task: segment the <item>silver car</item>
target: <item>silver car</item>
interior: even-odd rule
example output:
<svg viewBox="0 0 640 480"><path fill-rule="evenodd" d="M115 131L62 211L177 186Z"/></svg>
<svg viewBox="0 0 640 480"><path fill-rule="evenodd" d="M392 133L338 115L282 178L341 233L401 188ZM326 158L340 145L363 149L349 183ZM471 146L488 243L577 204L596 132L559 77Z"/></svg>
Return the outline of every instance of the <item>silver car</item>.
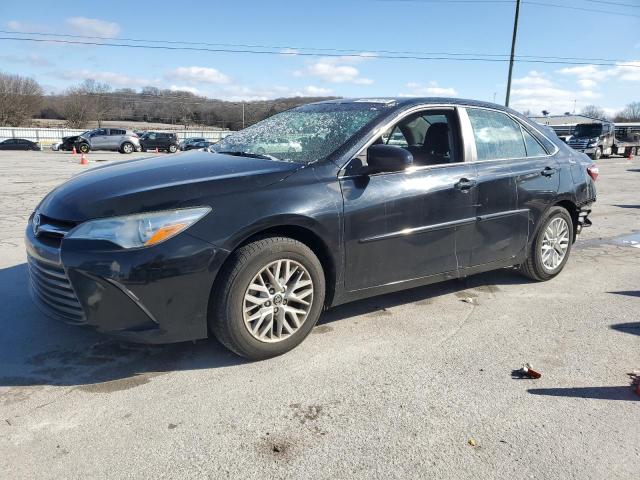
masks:
<svg viewBox="0 0 640 480"><path fill-rule="evenodd" d="M85 133L78 138L79 150L84 153L94 150L109 150L127 154L141 150L141 147L138 135L128 130L113 128L99 128Z"/></svg>

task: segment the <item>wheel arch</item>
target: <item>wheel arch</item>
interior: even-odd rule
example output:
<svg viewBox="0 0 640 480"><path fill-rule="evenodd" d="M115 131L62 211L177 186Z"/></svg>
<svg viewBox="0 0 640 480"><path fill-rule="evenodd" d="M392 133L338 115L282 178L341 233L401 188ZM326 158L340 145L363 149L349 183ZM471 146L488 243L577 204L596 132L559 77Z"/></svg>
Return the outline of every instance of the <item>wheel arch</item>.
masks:
<svg viewBox="0 0 640 480"><path fill-rule="evenodd" d="M578 227L578 209L574 200L568 197L559 197L556 201L548 206L540 216L540 219L535 226L535 229L529 240L531 244L534 240L549 210L554 207L561 207L568 211L572 220L573 228L573 243L576 240Z"/></svg>
<svg viewBox="0 0 640 480"><path fill-rule="evenodd" d="M333 253L328 243L319 232L320 226L314 221L305 217L297 218L287 217L286 221L274 221L269 225L262 225L251 228L241 234L236 236L229 250L229 254L221 266L220 272L232 262L233 252L245 245L261 238L278 236L292 238L304 244L311 249L318 258L323 268L326 288L325 299L325 306L331 305L335 296L338 279L338 270L339 260ZM212 287L211 296L219 284L221 275L217 274Z"/></svg>

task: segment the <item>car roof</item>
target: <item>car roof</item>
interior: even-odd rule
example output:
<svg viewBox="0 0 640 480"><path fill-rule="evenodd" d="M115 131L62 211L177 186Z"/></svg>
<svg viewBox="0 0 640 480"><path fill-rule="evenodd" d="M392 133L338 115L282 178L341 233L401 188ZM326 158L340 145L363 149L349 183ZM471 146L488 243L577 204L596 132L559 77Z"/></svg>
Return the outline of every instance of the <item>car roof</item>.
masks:
<svg viewBox="0 0 640 480"><path fill-rule="evenodd" d="M362 103L368 103L392 105L401 108L423 105L435 104L436 105L461 105L483 107L506 111L513 111L502 105L489 102L468 99L448 97L375 97L369 98L365 97L363 98L348 98L329 100L314 103L316 104L339 104Z"/></svg>

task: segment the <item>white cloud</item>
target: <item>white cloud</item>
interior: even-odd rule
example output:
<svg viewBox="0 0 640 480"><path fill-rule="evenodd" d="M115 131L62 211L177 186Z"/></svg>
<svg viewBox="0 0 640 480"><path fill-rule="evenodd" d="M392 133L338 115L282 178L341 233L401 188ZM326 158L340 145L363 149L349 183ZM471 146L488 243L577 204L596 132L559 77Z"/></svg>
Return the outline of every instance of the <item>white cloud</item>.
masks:
<svg viewBox="0 0 640 480"><path fill-rule="evenodd" d="M53 75L59 78L80 82L86 79L92 79L97 81L106 83L112 86L123 87L139 87L159 84L159 80L138 77L134 77L118 73L106 71L93 71L85 69L80 70L76 70L60 72L55 72Z"/></svg>
<svg viewBox="0 0 640 480"><path fill-rule="evenodd" d="M303 69L295 71L294 75L300 77L315 77L325 82L332 83L351 83L361 85L369 85L373 83L372 79L362 77L358 68L353 65L375 58L376 54L368 52L363 52L352 56L348 55L335 57L323 57L315 61L310 63Z"/></svg>
<svg viewBox="0 0 640 480"><path fill-rule="evenodd" d="M521 78L517 78L513 80L513 85L518 85L524 87L550 87L552 84L551 80L544 75L536 71L530 71L526 76Z"/></svg>
<svg viewBox="0 0 640 480"><path fill-rule="evenodd" d="M168 90L175 91L184 91L189 92L195 95L202 96L202 92L198 89L194 87L187 86L171 85Z"/></svg>
<svg viewBox="0 0 640 480"><path fill-rule="evenodd" d="M593 88L597 86L598 84L599 83L594 80L589 78L582 78L578 79L578 84L582 87L586 89Z"/></svg>
<svg viewBox="0 0 640 480"><path fill-rule="evenodd" d="M302 88L302 95L297 96L327 96L332 94L333 90L328 88L318 87L311 85Z"/></svg>
<svg viewBox="0 0 640 480"><path fill-rule="evenodd" d="M26 55L0 55L0 60L12 63L23 64L27 64L33 66L42 67L51 66L52 64L48 59L40 55L31 53Z"/></svg>
<svg viewBox="0 0 640 480"><path fill-rule="evenodd" d="M457 95L457 91L451 87L441 87L434 81L430 81L428 84L424 85L417 82L409 82L404 85L410 90L399 94L400 97L414 97L435 96L448 97Z"/></svg>
<svg viewBox="0 0 640 480"><path fill-rule="evenodd" d="M65 22L74 34L88 36L92 36L112 38L116 37L120 32L120 26L114 22L110 22L92 18L82 17L72 17L65 20Z"/></svg>
<svg viewBox="0 0 640 480"><path fill-rule="evenodd" d="M5 23L7 29L16 32L47 32L51 30L48 26L40 24L23 22L15 20L11 20Z"/></svg>
<svg viewBox="0 0 640 480"><path fill-rule="evenodd" d="M601 82L608 79L615 79L634 82L640 82L640 59L626 62L618 62L613 66L601 66L592 64L588 65L563 68L557 71L564 75L569 75L576 76L580 81L589 80L592 82ZM583 87L588 88L586 85L581 84Z"/></svg>
<svg viewBox="0 0 640 480"><path fill-rule="evenodd" d="M191 66L189 67L179 67L166 73L165 77L169 79L181 81L190 84L228 84L231 80L229 76L226 75L214 68L195 66Z"/></svg>

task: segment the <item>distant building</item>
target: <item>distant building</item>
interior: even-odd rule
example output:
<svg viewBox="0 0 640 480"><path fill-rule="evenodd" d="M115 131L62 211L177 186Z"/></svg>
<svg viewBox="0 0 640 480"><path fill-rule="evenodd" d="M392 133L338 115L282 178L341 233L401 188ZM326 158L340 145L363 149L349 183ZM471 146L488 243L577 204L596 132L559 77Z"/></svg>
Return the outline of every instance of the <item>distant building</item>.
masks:
<svg viewBox="0 0 640 480"><path fill-rule="evenodd" d="M583 123L593 123L603 121L599 119L582 115L550 115L548 116L530 116L529 118L538 123L543 125L556 126L574 126Z"/></svg>
<svg viewBox="0 0 640 480"><path fill-rule="evenodd" d="M562 137L566 137L571 135L574 129L577 124L592 123L603 121L599 119L582 115L549 115L547 116L529 116L530 119L540 124L549 126L553 128L558 136Z"/></svg>

